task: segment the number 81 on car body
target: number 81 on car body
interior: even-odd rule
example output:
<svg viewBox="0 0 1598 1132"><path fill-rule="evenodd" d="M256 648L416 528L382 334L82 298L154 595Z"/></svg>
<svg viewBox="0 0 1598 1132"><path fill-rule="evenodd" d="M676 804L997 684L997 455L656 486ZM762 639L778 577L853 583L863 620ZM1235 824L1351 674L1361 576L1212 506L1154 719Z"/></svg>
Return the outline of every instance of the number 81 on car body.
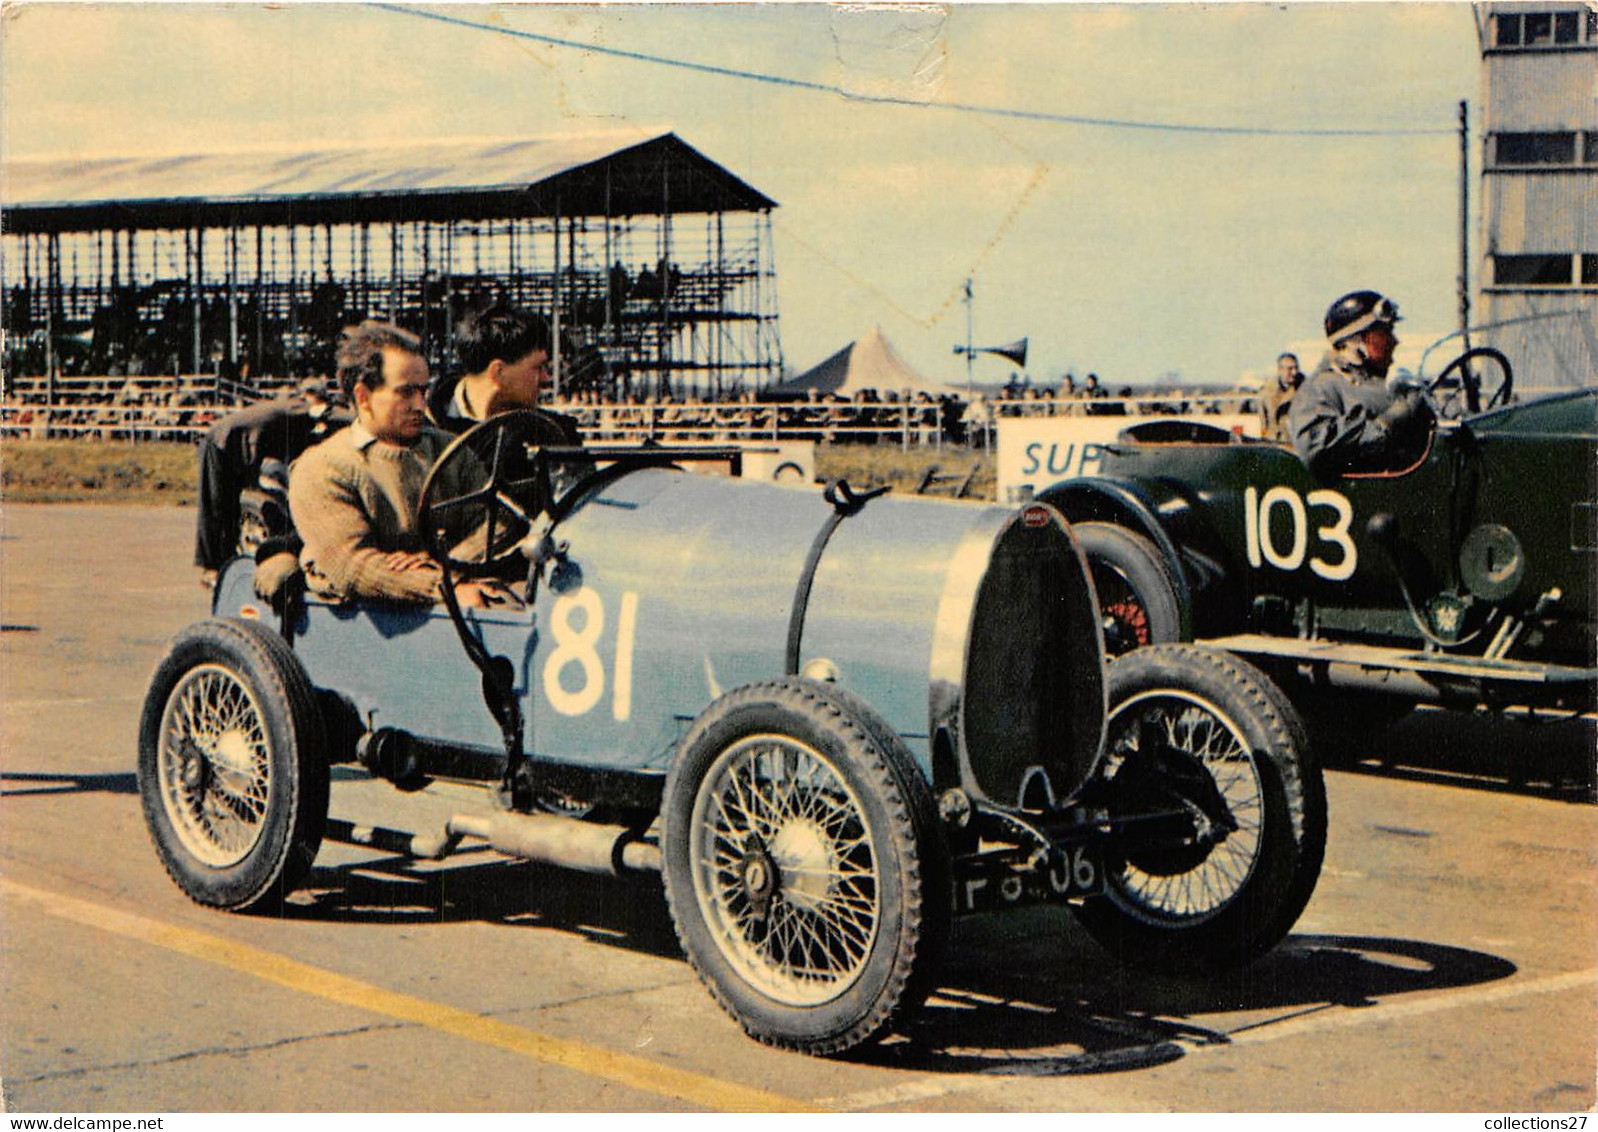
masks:
<svg viewBox="0 0 1598 1132"><path fill-rule="evenodd" d="M597 590L584 586L557 598L550 613L550 630L554 646L545 658L542 675L545 697L552 708L564 716L583 716L600 702L606 689L606 672L597 646L606 627L604 604ZM627 721L631 715L633 655L637 616L638 594L629 590L621 595L615 638L615 655L612 685L612 717L618 721Z"/></svg>

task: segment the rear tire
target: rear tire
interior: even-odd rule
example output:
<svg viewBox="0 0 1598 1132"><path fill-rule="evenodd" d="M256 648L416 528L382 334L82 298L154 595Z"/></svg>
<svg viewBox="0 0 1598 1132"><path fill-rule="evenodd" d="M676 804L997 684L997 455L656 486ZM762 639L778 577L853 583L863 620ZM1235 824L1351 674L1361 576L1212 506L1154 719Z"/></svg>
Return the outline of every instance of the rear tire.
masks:
<svg viewBox="0 0 1598 1132"><path fill-rule="evenodd" d="M275 906L308 873L322 841L328 803L328 770L315 695L300 664L280 637L260 625L236 620L208 620L188 628L172 642L151 679L140 722L138 780L146 822L162 862L177 885L198 904L239 911Z"/></svg>
<svg viewBox="0 0 1598 1132"><path fill-rule="evenodd" d="M1181 640L1181 613L1174 582L1155 545L1147 538L1114 523L1086 522L1071 525L1090 564L1093 583L1099 600L1107 656L1117 657L1142 646Z"/></svg>
<svg viewBox="0 0 1598 1132"><path fill-rule="evenodd" d="M1121 805L1136 810L1168 805L1174 796L1198 812L1198 836L1189 844L1140 845L1134 824L1106 852L1106 893L1074 908L1086 929L1120 961L1145 968L1174 972L1212 971L1243 965L1283 939L1311 898L1324 856L1327 818L1324 782L1301 720L1283 693L1254 667L1228 653L1179 643L1139 650L1115 661L1108 671L1109 716L1103 773Z"/></svg>
<svg viewBox="0 0 1598 1132"><path fill-rule="evenodd" d="M665 887L676 931L691 964L718 1003L753 1037L770 1045L816 1054L837 1054L879 1037L901 1013L917 1006L932 987L941 960L950 913L946 866L930 791L902 740L857 698L832 686L794 678L735 689L708 707L683 741L668 775L662 812Z"/></svg>

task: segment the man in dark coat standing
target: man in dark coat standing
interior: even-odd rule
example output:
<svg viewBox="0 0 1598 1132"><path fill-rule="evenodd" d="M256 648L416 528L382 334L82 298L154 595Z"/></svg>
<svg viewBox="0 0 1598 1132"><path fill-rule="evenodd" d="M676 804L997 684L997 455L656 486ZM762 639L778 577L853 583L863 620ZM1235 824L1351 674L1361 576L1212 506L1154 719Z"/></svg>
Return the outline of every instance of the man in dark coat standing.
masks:
<svg viewBox="0 0 1598 1132"><path fill-rule="evenodd" d="M350 414L332 405L325 377L302 379L293 395L247 407L219 419L201 440L198 457L199 465L195 565L200 568L202 585L214 586L218 570L237 552L240 523L240 494L255 481L265 460L275 459L287 464L349 422Z"/></svg>

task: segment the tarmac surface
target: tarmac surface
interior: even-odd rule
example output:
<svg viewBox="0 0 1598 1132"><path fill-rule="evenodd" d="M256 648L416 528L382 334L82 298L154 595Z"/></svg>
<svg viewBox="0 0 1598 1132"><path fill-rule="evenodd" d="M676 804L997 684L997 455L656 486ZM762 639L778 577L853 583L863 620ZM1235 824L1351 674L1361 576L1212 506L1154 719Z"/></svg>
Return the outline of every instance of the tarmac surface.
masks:
<svg viewBox="0 0 1598 1132"><path fill-rule="evenodd" d="M511 861L483 849L429 864L330 842L283 916L234 916L193 906L165 876L144 827L135 780L136 726L147 677L167 638L209 610L190 562L192 510L11 504L0 515L0 1069L6 1108L13 1112L606 1110L1159 1111L1591 1111L1598 1096L1598 806L1593 805L1594 732L1588 720L1540 724L1419 712L1373 741L1371 759L1328 775L1332 823L1326 865L1313 901L1287 941L1255 965L1216 980L1158 978L1120 968L1057 907L962 919L939 991L891 1040L841 1061L810 1058L758 1046L718 1009L680 954L658 882L599 878ZM341 769L333 787L333 816L415 829L472 800L468 788L442 785L411 796Z"/></svg>

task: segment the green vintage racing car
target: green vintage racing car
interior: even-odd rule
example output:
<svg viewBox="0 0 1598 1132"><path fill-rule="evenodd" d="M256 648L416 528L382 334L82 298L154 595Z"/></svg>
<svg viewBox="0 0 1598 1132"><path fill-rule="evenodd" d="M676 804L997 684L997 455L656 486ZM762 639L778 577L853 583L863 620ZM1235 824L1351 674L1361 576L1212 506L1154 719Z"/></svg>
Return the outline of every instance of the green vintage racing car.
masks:
<svg viewBox="0 0 1598 1132"><path fill-rule="evenodd" d="M1595 562L1598 558L1598 389L1586 388L1514 402L1511 363L1497 350L1478 348L1456 358L1428 387L1439 419L1424 453L1411 464L1377 473L1316 478L1290 446L1243 437L1193 421L1150 422L1128 428L1106 453L1098 475L1067 480L1038 493L1070 518L1091 561L1111 654L1166 640L1198 640L1246 657L1281 678L1320 741L1355 710L1362 721L1395 719L1415 704L1592 713L1598 687L1594 615Z"/></svg>

